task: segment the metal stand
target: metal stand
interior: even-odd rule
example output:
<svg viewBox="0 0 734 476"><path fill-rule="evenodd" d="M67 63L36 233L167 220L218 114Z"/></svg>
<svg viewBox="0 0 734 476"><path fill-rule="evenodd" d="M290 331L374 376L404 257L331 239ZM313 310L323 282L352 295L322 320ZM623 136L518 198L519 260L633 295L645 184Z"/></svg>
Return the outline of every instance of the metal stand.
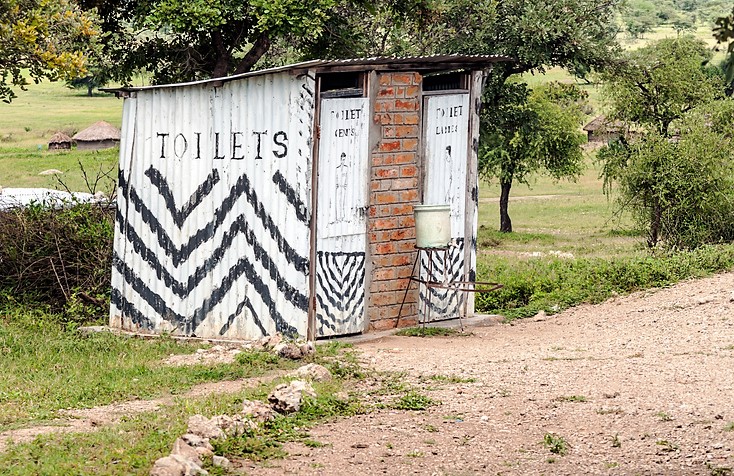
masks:
<svg viewBox="0 0 734 476"><path fill-rule="evenodd" d="M416 246L415 248L418 252L415 259L410 278L403 297L396 323L398 328L407 295L413 282L425 285L428 288L435 288L451 290L462 292L471 292L478 293L496 291L504 286L500 284L488 282L456 281L451 281L449 273L447 271L448 253L451 245L443 247L425 248ZM434 281L430 279L434 276L433 269L433 261L434 253L443 253L443 268L440 281ZM423 310L422 314L424 317L420 323L424 328L426 323L430 321L431 305L431 301L432 297L431 293L427 293L427 303L419 303ZM420 279L420 270L416 276L416 268L421 261L424 254L428 260L428 280ZM463 333L464 327L461 312L459 312L459 321ZM419 308L418 313L420 315L421 308ZM478 290L477 286L483 287Z"/></svg>

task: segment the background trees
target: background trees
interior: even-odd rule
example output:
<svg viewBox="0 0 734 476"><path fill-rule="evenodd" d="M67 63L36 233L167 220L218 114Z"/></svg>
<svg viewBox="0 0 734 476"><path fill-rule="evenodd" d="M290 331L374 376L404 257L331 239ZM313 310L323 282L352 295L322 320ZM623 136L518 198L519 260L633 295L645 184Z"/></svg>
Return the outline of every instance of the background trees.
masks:
<svg viewBox="0 0 734 476"><path fill-rule="evenodd" d="M37 81L44 77L52 79L63 79L76 77L85 71L85 63L84 54L90 42L97 34L93 15L81 11L72 0L45 1L41 0L5 0L0 3L0 98L7 103L15 97L12 86L24 87L28 81L22 70L27 69L30 78Z"/></svg>

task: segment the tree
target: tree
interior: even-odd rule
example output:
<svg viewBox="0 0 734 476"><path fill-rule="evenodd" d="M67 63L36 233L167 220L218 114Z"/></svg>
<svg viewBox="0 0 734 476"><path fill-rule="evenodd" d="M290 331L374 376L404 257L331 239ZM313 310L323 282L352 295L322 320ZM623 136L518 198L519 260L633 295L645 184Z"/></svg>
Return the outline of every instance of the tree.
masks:
<svg viewBox="0 0 734 476"><path fill-rule="evenodd" d="M249 71L269 49L273 41L282 36L309 38L319 36L336 0L317 0L310 2L295 0L119 0L112 1L91 0L79 0L85 9L97 9L102 20L101 25L104 32L104 55L116 60L110 65L112 77L127 83L137 71L145 70L152 76L153 83L165 83L225 76Z"/></svg>
<svg viewBox="0 0 734 476"><path fill-rule="evenodd" d="M707 64L711 54L704 44L690 37L681 37L674 39L666 39L629 53L612 68L604 72L603 93L611 109L610 117L624 122L641 133L642 137L631 145L623 136L620 142L600 151L598 156L604 163L603 173L608 192L610 183L619 182L629 203L648 219L648 245L652 247L657 244L662 234L668 233L664 230L665 211L676 189L665 175L671 173L669 160L682 166L683 160L673 161L679 148L673 137L681 134L680 126L672 126L695 108L721 97L723 92L721 80Z"/></svg>
<svg viewBox="0 0 734 476"><path fill-rule="evenodd" d="M48 78L52 80L74 78L84 73L85 67L84 54L90 43L97 35L94 25L94 16L87 12L82 12L72 0L2 0L0 4L0 99L9 103L15 96L12 88L16 86L22 88L29 83L24 73L25 69L30 78L37 82L42 78Z"/></svg>
<svg viewBox="0 0 734 476"><path fill-rule="evenodd" d="M611 117L629 124L654 129L661 137L669 137L672 133L670 124L698 105L709 102L722 95L722 85L715 72L715 68L707 66L711 56L711 52L704 43L689 36L684 36L674 39L664 39L634 51L629 52L621 59L605 70L602 76L604 86L602 92L611 109Z"/></svg>
<svg viewBox="0 0 734 476"><path fill-rule="evenodd" d="M719 44L729 42L727 49L727 57L724 64L725 75L727 84L727 92L730 96L734 94L734 7L731 14L719 18L715 20L714 36Z"/></svg>
<svg viewBox="0 0 734 476"><path fill-rule="evenodd" d="M508 211L510 190L514 182L527 184L530 174L537 172L545 173L556 179L577 177L581 173L583 158L580 145L585 142L585 136L579 131L580 119L583 115L577 105L582 95L570 85L563 86L555 85L530 92L524 83L507 82L504 87L499 103L488 109L483 117L480 147L480 171L485 178L498 177L501 189L500 206L500 232L512 232L512 223Z"/></svg>

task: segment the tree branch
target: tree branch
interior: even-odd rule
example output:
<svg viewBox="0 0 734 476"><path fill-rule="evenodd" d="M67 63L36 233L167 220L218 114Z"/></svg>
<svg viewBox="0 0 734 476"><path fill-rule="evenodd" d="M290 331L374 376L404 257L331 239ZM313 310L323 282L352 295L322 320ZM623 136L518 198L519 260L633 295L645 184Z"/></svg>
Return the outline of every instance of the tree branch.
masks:
<svg viewBox="0 0 734 476"><path fill-rule="evenodd" d="M262 32L253 45L240 62L233 74L241 74L250 71L255 64L268 50L271 44L270 38L268 32Z"/></svg>

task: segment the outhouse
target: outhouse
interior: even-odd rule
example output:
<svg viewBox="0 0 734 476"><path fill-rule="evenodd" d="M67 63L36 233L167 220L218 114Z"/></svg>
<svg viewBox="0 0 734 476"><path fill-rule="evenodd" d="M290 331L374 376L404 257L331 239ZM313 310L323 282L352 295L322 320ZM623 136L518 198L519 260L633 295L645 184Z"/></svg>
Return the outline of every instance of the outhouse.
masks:
<svg viewBox="0 0 734 476"><path fill-rule="evenodd" d="M350 334L397 326L418 321L418 302L433 292L431 319L447 319L473 313L472 295L432 289L410 282L416 259L413 207L417 204L449 204L453 246L435 266L462 280L474 280L477 224L477 155L482 84L490 67L504 56L450 56L410 58L379 58L307 62L223 78L183 84L115 89L124 99L110 320L111 326L131 331L229 339L251 339L279 332L311 338ZM417 266L425 274L427 262Z"/></svg>

